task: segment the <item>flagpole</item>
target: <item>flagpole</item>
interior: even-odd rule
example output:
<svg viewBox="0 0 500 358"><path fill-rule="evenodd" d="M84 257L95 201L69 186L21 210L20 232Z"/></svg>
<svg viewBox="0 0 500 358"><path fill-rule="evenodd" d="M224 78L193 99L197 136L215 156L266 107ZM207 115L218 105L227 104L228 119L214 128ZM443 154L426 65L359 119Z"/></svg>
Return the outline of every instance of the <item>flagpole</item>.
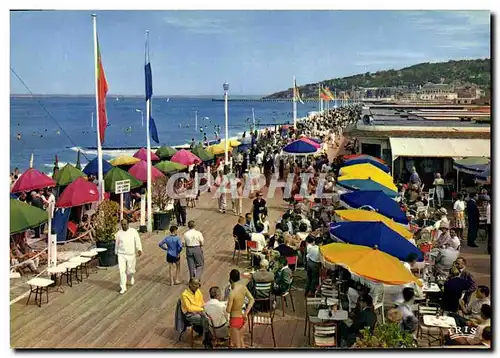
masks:
<svg viewBox="0 0 500 358"><path fill-rule="evenodd" d="M96 14L92 14L93 22L94 48L95 79L96 101L96 126L97 144L98 166L98 180L99 202L103 200L104 196L103 179L102 151L102 147L100 137L100 121L103 120L100 116L99 105L99 98L98 79L99 75L98 54L97 29L96 18Z"/></svg>
<svg viewBox="0 0 500 358"><path fill-rule="evenodd" d="M295 131L297 127L296 125L297 119L297 97L296 99L297 95L296 80L294 75L293 78L293 119L294 127Z"/></svg>
<svg viewBox="0 0 500 358"><path fill-rule="evenodd" d="M321 86L319 83L318 92L318 100L319 112L321 112Z"/></svg>
<svg viewBox="0 0 500 358"><path fill-rule="evenodd" d="M147 232L152 232L152 228L153 224L152 219L152 192L151 183L152 179L151 156L150 129L151 107L151 99L147 99L146 104L146 122L147 144L147 201ZM146 54L149 58L149 30L146 30L146 47L147 49ZM147 64L147 62L144 63Z"/></svg>

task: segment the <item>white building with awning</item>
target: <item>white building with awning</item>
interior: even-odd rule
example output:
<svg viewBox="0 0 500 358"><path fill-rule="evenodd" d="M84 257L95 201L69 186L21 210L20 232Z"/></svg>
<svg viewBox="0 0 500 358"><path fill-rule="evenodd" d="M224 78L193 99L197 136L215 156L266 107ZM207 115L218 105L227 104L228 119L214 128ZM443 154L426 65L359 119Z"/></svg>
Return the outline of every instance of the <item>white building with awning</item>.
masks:
<svg viewBox="0 0 500 358"><path fill-rule="evenodd" d="M472 157L491 157L491 132L489 123L477 123L473 121L466 121L410 119L400 117L395 114L389 115L385 113L378 116L375 111L369 120L360 119L354 127L347 130L345 134L356 139L358 153L371 155L383 159L392 170L393 177L401 182L406 183L410 174L411 167L415 166L423 183L429 188L433 182L435 173L440 173L451 190L456 187L456 171L453 167L453 159Z"/></svg>

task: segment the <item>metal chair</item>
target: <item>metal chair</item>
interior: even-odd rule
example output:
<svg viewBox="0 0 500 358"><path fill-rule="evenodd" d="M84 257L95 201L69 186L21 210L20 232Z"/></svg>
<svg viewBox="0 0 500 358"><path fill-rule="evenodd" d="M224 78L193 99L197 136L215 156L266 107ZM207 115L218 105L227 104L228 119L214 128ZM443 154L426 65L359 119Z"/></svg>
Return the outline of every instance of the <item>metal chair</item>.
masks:
<svg viewBox="0 0 500 358"><path fill-rule="evenodd" d="M322 322L317 316L319 310L321 306L325 306L327 298L325 297L306 297L305 308L305 316L304 337L308 332L308 341L310 344L311 340L310 334L311 332L311 327Z"/></svg>
<svg viewBox="0 0 500 358"><path fill-rule="evenodd" d="M251 346L253 346L253 341L255 326L270 326L273 340L274 347L276 347L276 342L274 330L274 319L276 307L276 301L271 301L270 297L265 301L268 301L270 309L269 312L258 312L254 310L250 313L249 326L251 337Z"/></svg>
<svg viewBox="0 0 500 358"><path fill-rule="evenodd" d="M338 335L337 324L334 322L328 322L326 323L322 323L314 325L314 330L312 346L315 347L336 347L338 340Z"/></svg>

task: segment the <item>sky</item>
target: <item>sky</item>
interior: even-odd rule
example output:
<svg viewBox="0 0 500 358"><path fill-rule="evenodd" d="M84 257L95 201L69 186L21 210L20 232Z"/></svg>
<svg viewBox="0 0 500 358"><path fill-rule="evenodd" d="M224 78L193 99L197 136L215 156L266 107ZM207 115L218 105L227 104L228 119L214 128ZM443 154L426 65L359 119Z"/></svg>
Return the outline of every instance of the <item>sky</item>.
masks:
<svg viewBox="0 0 500 358"><path fill-rule="evenodd" d="M305 11L117 11L96 11L100 51L109 87L109 94L124 95L142 95L144 91L144 56L145 30L150 31L150 56L153 75L153 95L222 95L222 83L228 82L230 95L265 95L291 87L295 76L299 85L316 82L327 79L392 68L396 69L419 63L490 57L490 11ZM35 94L91 94L95 93L92 11L58 11L10 12L10 66ZM11 95L29 93L11 71L10 80Z"/></svg>

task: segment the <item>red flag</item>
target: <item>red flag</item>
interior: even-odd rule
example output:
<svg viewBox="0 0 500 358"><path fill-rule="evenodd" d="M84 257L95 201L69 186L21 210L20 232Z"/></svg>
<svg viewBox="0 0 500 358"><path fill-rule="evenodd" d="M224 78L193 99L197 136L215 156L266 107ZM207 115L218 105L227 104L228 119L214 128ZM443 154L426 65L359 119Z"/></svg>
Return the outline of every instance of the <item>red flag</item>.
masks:
<svg viewBox="0 0 500 358"><path fill-rule="evenodd" d="M97 69L98 79L97 92L98 100L98 122L100 134L100 141L103 145L105 136L105 131L107 126L106 105L106 95L108 90L108 86L102 64L100 51L99 48L99 44L97 44Z"/></svg>

